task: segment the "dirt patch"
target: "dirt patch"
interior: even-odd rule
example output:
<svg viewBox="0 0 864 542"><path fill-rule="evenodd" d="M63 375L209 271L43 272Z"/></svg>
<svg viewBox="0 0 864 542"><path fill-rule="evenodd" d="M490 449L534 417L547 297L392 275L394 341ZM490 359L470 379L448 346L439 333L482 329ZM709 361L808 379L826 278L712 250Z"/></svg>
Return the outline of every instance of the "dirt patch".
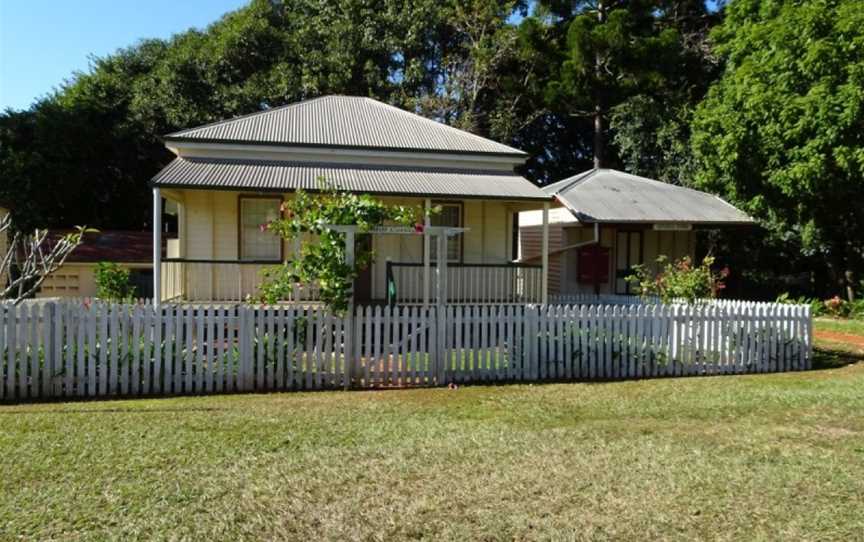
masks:
<svg viewBox="0 0 864 542"><path fill-rule="evenodd" d="M846 343L857 347L864 348L864 336L847 333L823 330L816 330L814 333L815 338L819 340L825 340Z"/></svg>

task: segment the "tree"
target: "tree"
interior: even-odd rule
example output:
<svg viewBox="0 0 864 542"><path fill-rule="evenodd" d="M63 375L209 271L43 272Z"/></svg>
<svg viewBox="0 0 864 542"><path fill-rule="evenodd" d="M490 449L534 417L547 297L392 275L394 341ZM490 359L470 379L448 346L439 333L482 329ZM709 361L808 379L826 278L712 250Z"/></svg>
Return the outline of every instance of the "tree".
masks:
<svg viewBox="0 0 864 542"><path fill-rule="evenodd" d="M18 304L30 297L36 292L47 277L62 267L68 256L82 243L84 234L93 230L83 227L77 228L75 232L64 235L56 239L49 239L48 230L36 230L32 233L24 233L20 231L14 231L11 216L7 214L0 222L0 235L5 236L12 235L5 253L0 256L0 298Z"/></svg>
<svg viewBox="0 0 864 542"><path fill-rule="evenodd" d="M422 112L422 100L443 97L446 105L435 118L468 127L485 136L498 124L498 95L503 94L504 74L517 62L508 17L522 5L512 0L479 0L471 5L433 0L298 0L290 2L253 0L248 5L225 16L204 30L190 30L166 40L147 40L102 58L93 59L90 71L75 74L63 87L26 111L5 111L0 117L0 199L8 200L19 225L65 227L78 222L104 228L138 229L149 221L147 181L172 158L158 137L168 132L330 93L369 96ZM504 104L514 101L510 92Z"/></svg>
<svg viewBox="0 0 864 542"><path fill-rule="evenodd" d="M578 1L569 9L552 2L548 8L560 17L566 26L566 34L561 43L561 69L548 84L547 100L569 114L592 119L592 147L594 167L604 167L610 160L607 148L608 133L607 118L611 109L633 95L652 92L663 87L667 82L669 72L674 71L683 47L677 30L657 24L658 3L649 1L601 0Z"/></svg>
<svg viewBox="0 0 864 542"><path fill-rule="evenodd" d="M794 3L741 0L728 5L726 21L711 34L717 51L726 63L725 71L694 114L692 148L698 171L695 182L700 188L720 194L758 218L768 233L766 250L746 255L750 264L769 271L777 254L785 258L780 269L810 269L816 278L814 285L822 294L845 290L864 272L864 206L860 205L864 182L864 112L864 11L857 0Z"/></svg>

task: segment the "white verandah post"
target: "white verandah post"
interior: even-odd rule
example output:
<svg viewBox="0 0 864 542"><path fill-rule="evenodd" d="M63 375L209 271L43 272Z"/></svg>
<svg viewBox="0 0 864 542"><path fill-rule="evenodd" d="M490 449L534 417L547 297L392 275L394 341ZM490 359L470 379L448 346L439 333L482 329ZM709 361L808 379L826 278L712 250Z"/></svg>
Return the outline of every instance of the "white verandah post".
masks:
<svg viewBox="0 0 864 542"><path fill-rule="evenodd" d="M161 301L161 267L162 245L162 202L161 193L159 187L153 187L153 267L153 295L154 305L158 307Z"/></svg>
<svg viewBox="0 0 864 542"><path fill-rule="evenodd" d="M449 232L445 230L439 230L437 241L436 293L437 297L436 312L437 321L436 346L436 382L439 386L444 384L446 379L446 366L447 362L445 309L448 301L447 280L447 244Z"/></svg>
<svg viewBox="0 0 864 542"><path fill-rule="evenodd" d="M541 303L545 306L548 302L548 284L549 262L549 211L550 205L548 202L544 202L542 217L542 252L541 257L542 261L541 290Z"/></svg>
<svg viewBox="0 0 864 542"><path fill-rule="evenodd" d="M429 306L430 288L430 281L431 275L430 266L431 252L429 230L431 223L430 212L431 214L431 199L426 197L425 202L424 220L423 241L423 302L424 306Z"/></svg>
<svg viewBox="0 0 864 542"><path fill-rule="evenodd" d="M354 329L354 313L355 309L354 300L354 284L352 283L350 290L350 295L347 313L344 353L344 389L347 390L351 388L353 366L355 362L353 354L354 352L354 341L358 339L353 337ZM355 233L352 229L345 232L345 262L347 266L353 267L355 260Z"/></svg>

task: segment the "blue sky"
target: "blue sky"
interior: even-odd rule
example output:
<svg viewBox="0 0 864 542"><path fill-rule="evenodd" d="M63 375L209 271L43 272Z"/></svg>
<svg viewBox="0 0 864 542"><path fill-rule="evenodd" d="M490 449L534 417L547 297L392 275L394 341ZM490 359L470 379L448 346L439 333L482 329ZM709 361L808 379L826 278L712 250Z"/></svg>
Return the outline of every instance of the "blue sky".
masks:
<svg viewBox="0 0 864 542"><path fill-rule="evenodd" d="M87 70L90 55L103 56L123 47L132 45L142 38L167 37L192 27L204 27L224 14L245 4L247 0L0 0L0 110L10 107L17 109L27 108L36 98L43 96L59 85L75 71Z"/></svg>

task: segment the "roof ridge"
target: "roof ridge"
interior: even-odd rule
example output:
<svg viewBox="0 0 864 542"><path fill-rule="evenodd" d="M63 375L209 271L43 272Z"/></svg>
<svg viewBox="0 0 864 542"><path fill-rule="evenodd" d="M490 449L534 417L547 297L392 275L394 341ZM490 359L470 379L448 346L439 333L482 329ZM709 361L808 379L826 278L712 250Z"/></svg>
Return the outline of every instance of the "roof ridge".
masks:
<svg viewBox="0 0 864 542"><path fill-rule="evenodd" d="M403 115L409 115L427 123L431 123L437 127L442 127L446 129L456 131L481 141L487 142L491 141L497 144L508 148L520 154L527 155L525 151L490 139L468 131L435 120L424 116L418 113L400 108L388 103L369 97L364 98L376 105L383 106L394 110Z"/></svg>
<svg viewBox="0 0 864 542"><path fill-rule="evenodd" d="M309 99L285 104L260 110L245 114L200 125L166 134L164 137L178 137L185 133L197 131L201 129L228 124L265 114L292 108L298 108L301 106L310 104L319 101L338 96L339 95L325 95Z"/></svg>
<svg viewBox="0 0 864 542"><path fill-rule="evenodd" d="M555 189L553 196L559 193L587 180L598 172L597 168L586 170L551 184L542 189L547 192L554 187Z"/></svg>
<svg viewBox="0 0 864 542"><path fill-rule="evenodd" d="M366 147L365 140L373 148L390 148L398 150L464 152L474 154L490 154L526 158L528 154L519 149L425 116L414 110L408 110L370 96L357 96L331 94L269 108L173 132L162 137L169 141L199 141L213 143L240 143L340 147ZM355 116L359 119L380 120L381 126L369 128L367 136L362 136L357 124L351 121ZM385 133L388 126L394 131L389 135ZM326 121L327 125L311 126Z"/></svg>

